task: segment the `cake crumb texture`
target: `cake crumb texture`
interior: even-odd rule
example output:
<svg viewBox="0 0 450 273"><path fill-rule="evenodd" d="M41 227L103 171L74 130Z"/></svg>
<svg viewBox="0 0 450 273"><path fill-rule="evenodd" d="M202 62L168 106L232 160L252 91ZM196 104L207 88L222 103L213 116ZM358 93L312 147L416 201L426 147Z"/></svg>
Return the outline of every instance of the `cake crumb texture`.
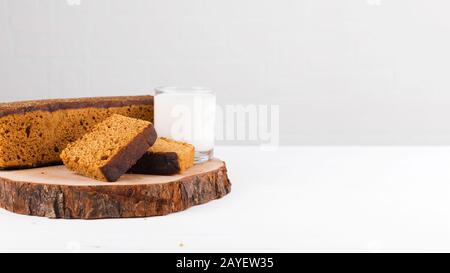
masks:
<svg viewBox="0 0 450 273"><path fill-rule="evenodd" d="M65 165L71 170L83 175L99 180L113 182L115 181L135 164L156 140L156 133L153 127L152 123L119 115L113 115L95 126L91 132L85 135L80 139L67 145L66 149L61 153L61 158Z"/></svg>
<svg viewBox="0 0 450 273"><path fill-rule="evenodd" d="M159 137L155 143L149 150L150 153L160 153L158 154L170 153L172 152L177 154L180 168L180 172L183 172L194 165L195 155L195 150L194 146L188 143L177 141L162 137Z"/></svg>
<svg viewBox="0 0 450 273"><path fill-rule="evenodd" d="M97 124L114 114L118 114L148 121L153 121L153 99L149 96L142 97L121 97L77 99L34 101L0 104L0 169L12 169L27 168L61 164L60 154L66 147L68 143L75 141L88 132Z"/></svg>
<svg viewBox="0 0 450 273"><path fill-rule="evenodd" d="M171 175L185 172L186 170L194 165L195 155L195 149L193 145L184 142L176 141L167 138L161 137L156 140L155 143L130 171L131 173L142 174L165 175Z"/></svg>

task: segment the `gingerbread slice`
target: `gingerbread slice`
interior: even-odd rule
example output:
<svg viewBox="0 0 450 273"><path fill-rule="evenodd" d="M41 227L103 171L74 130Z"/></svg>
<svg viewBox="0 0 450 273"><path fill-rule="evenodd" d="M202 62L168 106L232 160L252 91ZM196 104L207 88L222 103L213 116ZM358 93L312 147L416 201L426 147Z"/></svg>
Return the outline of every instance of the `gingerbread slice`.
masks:
<svg viewBox="0 0 450 273"><path fill-rule="evenodd" d="M140 174L163 175L171 175L183 172L194 165L195 153L195 149L193 145L187 143L176 141L161 137L157 139L155 143L134 166L130 169L130 173Z"/></svg>
<svg viewBox="0 0 450 273"><path fill-rule="evenodd" d="M92 131L88 133L78 140L69 144L65 150L61 153L61 158L67 168L80 174L98 180L111 182L115 182L137 162L155 142L157 137L153 124L147 121L131 118L119 115L113 115L95 126Z"/></svg>

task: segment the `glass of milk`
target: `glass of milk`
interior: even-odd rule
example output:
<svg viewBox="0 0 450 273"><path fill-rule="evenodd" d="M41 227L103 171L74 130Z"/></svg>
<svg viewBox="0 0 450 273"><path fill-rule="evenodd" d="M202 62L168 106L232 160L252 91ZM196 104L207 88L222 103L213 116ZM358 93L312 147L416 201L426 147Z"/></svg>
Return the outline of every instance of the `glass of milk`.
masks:
<svg viewBox="0 0 450 273"><path fill-rule="evenodd" d="M196 165L197 164L207 161L213 158L215 135L216 95L212 90L204 87L161 87L155 89L156 93L154 102L155 106L154 117L155 128L159 137L166 137L177 141L181 141L189 143L195 146L196 153L195 158Z"/></svg>

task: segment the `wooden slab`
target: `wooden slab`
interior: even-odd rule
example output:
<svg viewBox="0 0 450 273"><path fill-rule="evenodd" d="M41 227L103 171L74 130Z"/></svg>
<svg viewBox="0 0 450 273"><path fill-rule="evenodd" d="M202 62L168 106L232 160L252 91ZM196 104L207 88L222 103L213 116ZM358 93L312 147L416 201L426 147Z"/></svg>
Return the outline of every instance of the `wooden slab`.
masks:
<svg viewBox="0 0 450 273"><path fill-rule="evenodd" d="M226 166L223 161L216 159L190 168L183 175L165 176L135 175L124 175L118 182L112 183L98 181L75 174L63 166L58 166L24 170L6 171L0 171L0 207L15 213L53 218L80 219L123 218L158 216L170 214L223 197L231 191L231 184L228 178Z"/></svg>

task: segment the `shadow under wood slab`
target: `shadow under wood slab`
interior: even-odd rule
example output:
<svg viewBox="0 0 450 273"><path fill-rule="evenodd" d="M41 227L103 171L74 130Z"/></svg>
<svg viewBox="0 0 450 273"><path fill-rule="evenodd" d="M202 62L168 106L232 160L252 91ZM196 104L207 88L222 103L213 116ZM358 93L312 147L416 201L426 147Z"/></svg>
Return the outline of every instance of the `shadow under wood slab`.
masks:
<svg viewBox="0 0 450 273"><path fill-rule="evenodd" d="M117 182L111 183L96 181L73 173L63 166L58 166L24 170L6 171L0 171L0 207L15 213L52 218L77 219L126 218L139 217L160 216L185 210L190 207L206 203L213 200L221 198L231 192L231 184L228 178L225 162L216 159L191 168L181 175L165 176L133 175L126 174Z"/></svg>

